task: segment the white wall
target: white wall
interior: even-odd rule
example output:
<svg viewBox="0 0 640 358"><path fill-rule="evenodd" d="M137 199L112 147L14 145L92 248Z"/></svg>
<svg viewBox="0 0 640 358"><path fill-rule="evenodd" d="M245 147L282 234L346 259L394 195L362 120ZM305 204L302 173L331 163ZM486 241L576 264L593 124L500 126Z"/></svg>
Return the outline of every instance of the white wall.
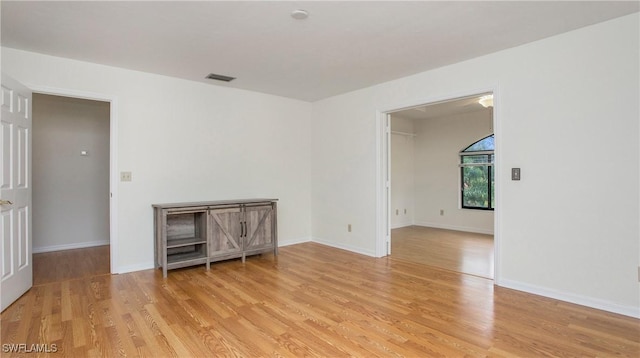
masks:
<svg viewBox="0 0 640 358"><path fill-rule="evenodd" d="M306 102L219 86L193 82L162 76L3 48L2 53L2 70L10 76L28 85L43 86L108 95L117 99L118 172L131 170L133 181L118 183L118 260L116 270L122 272L153 267L153 236L152 203L159 203L259 197L279 198L278 228L280 244L308 241L310 237L310 155L309 149L311 105Z"/></svg>
<svg viewBox="0 0 640 358"><path fill-rule="evenodd" d="M493 118L490 110L482 110L466 113L415 121L415 180L416 184L415 199L415 225L489 234L494 232L494 216L493 211L462 209L460 203L460 159L459 152L471 144L493 133L492 124ZM440 215L440 210L444 210L444 215Z"/></svg>
<svg viewBox="0 0 640 358"><path fill-rule="evenodd" d="M32 177L33 185L33 252L42 252L109 244L109 138L110 110L109 103L71 98L34 94L32 107L33 113ZM82 156L80 151L87 151L88 155Z"/></svg>
<svg viewBox="0 0 640 358"><path fill-rule="evenodd" d="M414 124L412 120L405 119L392 116L391 123L391 158L390 162L391 178L391 228L398 228L413 225L414 221L415 204L414 167L415 160L414 155L414 137L409 135L394 133L392 132L407 133L414 133Z"/></svg>
<svg viewBox="0 0 640 358"><path fill-rule="evenodd" d="M313 103L299 101L2 48L2 71L25 83L106 94L118 98L118 171L133 171L133 182L118 183L119 267L122 271L152 267L153 253L151 203L248 197L280 197L279 231L281 242L307 241L312 231L314 240L372 255L376 253L377 112L495 88L497 117L498 181L499 190L496 235L500 238L496 279L499 284L640 317L640 291L638 283L640 219L638 183L640 167L639 128L639 15L635 14L540 41ZM522 167L522 180L514 183L508 179L510 167Z"/></svg>
<svg viewBox="0 0 640 358"><path fill-rule="evenodd" d="M312 174L313 236L318 241L372 255L376 252L377 111L394 109L496 88L498 170L497 177L499 190L496 233L498 241L496 282L502 285L640 317L640 293L638 281L639 251L639 180L640 154L639 143L639 15L635 14L493 54L313 103L312 132ZM510 167L522 167L522 181L510 181ZM346 221L354 224L352 233L346 231Z"/></svg>

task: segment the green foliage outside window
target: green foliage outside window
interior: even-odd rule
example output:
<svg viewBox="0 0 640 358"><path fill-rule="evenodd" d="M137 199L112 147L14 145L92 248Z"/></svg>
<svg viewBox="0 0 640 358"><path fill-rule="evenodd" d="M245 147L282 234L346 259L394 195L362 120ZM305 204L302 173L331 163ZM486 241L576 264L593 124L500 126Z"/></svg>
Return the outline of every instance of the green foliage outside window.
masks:
<svg viewBox="0 0 640 358"><path fill-rule="evenodd" d="M493 165L494 161L494 143L493 134L474 143L461 152L462 200L462 207L466 208L494 210L495 188L495 170Z"/></svg>
<svg viewBox="0 0 640 358"><path fill-rule="evenodd" d="M470 207L489 208L488 171L488 166L471 166L462 168L463 176L463 207Z"/></svg>

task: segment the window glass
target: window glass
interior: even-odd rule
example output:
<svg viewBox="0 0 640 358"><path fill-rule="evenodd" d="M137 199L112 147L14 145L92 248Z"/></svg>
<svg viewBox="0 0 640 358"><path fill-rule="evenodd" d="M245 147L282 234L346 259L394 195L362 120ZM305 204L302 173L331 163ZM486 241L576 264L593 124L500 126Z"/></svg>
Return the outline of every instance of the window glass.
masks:
<svg viewBox="0 0 640 358"><path fill-rule="evenodd" d="M494 135L490 135L470 145L470 146L463 150L463 152L488 151L492 151L495 150L494 137Z"/></svg>
<svg viewBox="0 0 640 358"><path fill-rule="evenodd" d="M490 194L488 185L489 179L488 166L468 166L462 168L463 184L463 207L486 208L490 208L489 194Z"/></svg>
<svg viewBox="0 0 640 358"><path fill-rule="evenodd" d="M494 140L494 136L490 135L470 145L460 153L461 160L460 163L461 177L462 207L472 209L493 210L495 207L494 203L495 195L495 172L494 165L495 157L493 153L495 147Z"/></svg>

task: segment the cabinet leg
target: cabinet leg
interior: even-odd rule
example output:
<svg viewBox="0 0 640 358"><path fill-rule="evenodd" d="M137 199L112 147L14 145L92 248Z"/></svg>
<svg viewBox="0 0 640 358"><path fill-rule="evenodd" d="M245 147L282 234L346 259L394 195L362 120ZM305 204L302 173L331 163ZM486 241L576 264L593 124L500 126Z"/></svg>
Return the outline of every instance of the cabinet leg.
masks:
<svg viewBox="0 0 640 358"><path fill-rule="evenodd" d="M245 253L243 251L242 258L242 263L245 263L246 257Z"/></svg>
<svg viewBox="0 0 640 358"><path fill-rule="evenodd" d="M210 269L210 262L208 259L206 262L206 270L209 271Z"/></svg>

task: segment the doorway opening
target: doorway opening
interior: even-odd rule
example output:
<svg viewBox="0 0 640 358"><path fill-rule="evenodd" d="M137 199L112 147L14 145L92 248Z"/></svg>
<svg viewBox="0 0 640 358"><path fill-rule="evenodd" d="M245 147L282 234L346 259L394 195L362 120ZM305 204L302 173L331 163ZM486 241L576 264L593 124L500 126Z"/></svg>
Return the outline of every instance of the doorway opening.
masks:
<svg viewBox="0 0 640 358"><path fill-rule="evenodd" d="M71 243L66 247L64 242L59 246L49 247L44 250L35 250L39 247L34 244L34 262L36 255L41 255L40 259L45 262L71 262L75 260L88 271L104 273L118 273L118 241L117 200L118 196L117 153L117 99L113 96L96 93L33 85L29 87L33 92L36 104L37 98L54 97L63 101L84 103L85 107L97 106L106 112L106 118L102 116L101 143L103 150L100 155L101 168L98 176L92 179L101 181L101 190L93 194L100 196L101 209L93 208L92 213L98 213L90 219L102 226L95 237L79 239L77 243ZM75 158L77 164L76 171L87 170L93 162L98 161L97 154L87 147L95 141L90 136L82 135L87 140L83 143L75 142L78 146L74 148L67 148L69 156ZM70 176L73 181L80 180L69 169L53 171L61 176ZM34 220L38 220L38 206L34 205ZM73 221L78 218L70 215L66 218L71 221L68 225L73 225ZM39 185L35 180L36 196ZM104 154L105 139L108 145ZM105 180L108 184L105 191ZM105 124L108 129L105 134ZM98 125L96 121L92 125Z"/></svg>
<svg viewBox="0 0 640 358"><path fill-rule="evenodd" d="M378 247L384 249L382 256L389 255L395 259L411 261L463 273L491 279L495 278L497 239L496 225L499 208L497 202L499 187L494 174L499 151L484 151L477 158L489 158L490 162L470 168L469 159L476 159L463 150L486 136L495 137L496 120L492 103L486 103L487 98L493 99L492 90L394 108L380 113L381 136L380 165L382 179L380 183L379 219L383 224L379 226Z"/></svg>
<svg viewBox="0 0 640 358"><path fill-rule="evenodd" d="M110 161L110 102L34 93L32 101L33 121L32 163L33 205L35 214L33 218L33 245L34 285L78 278L90 275L110 273L109 181Z"/></svg>

